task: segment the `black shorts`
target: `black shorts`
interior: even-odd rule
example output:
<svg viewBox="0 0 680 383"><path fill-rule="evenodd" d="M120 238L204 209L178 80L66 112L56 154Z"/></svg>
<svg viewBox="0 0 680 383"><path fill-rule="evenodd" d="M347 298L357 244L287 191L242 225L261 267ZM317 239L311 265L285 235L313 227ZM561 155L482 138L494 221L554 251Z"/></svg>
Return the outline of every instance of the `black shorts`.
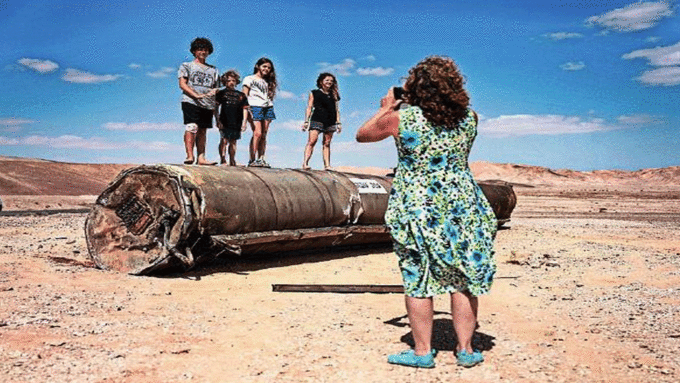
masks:
<svg viewBox="0 0 680 383"><path fill-rule="evenodd" d="M196 106L196 105L186 102L182 102L181 105L183 113L184 123L186 125L191 123L195 123L199 128L208 129L212 128L213 124L212 122L214 113L214 111Z"/></svg>
<svg viewBox="0 0 680 383"><path fill-rule="evenodd" d="M234 129L226 128L220 130L220 134L222 138L229 140L237 140L241 138L241 130L237 128L238 129Z"/></svg>

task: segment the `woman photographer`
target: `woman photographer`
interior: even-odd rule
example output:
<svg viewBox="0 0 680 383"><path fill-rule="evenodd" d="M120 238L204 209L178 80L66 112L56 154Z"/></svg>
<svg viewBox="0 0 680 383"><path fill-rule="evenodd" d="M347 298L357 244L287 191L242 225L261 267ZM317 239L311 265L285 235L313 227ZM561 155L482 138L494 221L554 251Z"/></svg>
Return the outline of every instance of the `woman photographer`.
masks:
<svg viewBox="0 0 680 383"><path fill-rule="evenodd" d="M469 108L469 97L463 86L464 80L454 61L447 57L433 56L424 59L410 70L400 99L395 98L395 88L390 89L381 102L380 110L359 128L356 139L360 142L376 142L391 136L395 138L399 160L385 217L386 223L390 229L404 283L406 308L416 348L388 356L388 363L417 367L433 368L436 351L431 348L433 321L433 295L450 293L453 324L457 339L456 354L458 365L471 367L484 361L482 354L472 348L472 340L477 322L478 295L488 293L496 270L493 246L497 224L492 208L474 179L468 165L468 156L477 132L477 114ZM402 102L409 105L405 108L400 108Z"/></svg>

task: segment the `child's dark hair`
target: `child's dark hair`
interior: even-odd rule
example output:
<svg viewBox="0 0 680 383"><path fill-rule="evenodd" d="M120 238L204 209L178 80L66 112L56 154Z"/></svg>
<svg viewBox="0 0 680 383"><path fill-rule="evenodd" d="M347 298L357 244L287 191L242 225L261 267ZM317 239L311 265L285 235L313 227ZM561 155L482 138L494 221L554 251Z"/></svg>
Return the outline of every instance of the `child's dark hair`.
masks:
<svg viewBox="0 0 680 383"><path fill-rule="evenodd" d="M203 49L207 49L210 55L211 54L213 53L213 46L210 40L206 38L202 37L198 37L191 42L190 51L193 55L198 50Z"/></svg>
<svg viewBox="0 0 680 383"><path fill-rule="evenodd" d="M333 74L326 72L324 72L319 75L317 79L316 84L319 89L322 89L322 84L323 80L327 77L332 77L333 79L333 85L332 85L330 90L332 95L336 101L339 101L340 99L337 80L335 76Z"/></svg>
<svg viewBox="0 0 680 383"><path fill-rule="evenodd" d="M268 75L264 78L268 85L268 94L270 99L274 98L276 92L277 84L276 76L273 62L266 57L261 57L256 63L254 67L253 74L257 74L260 66L268 62L271 66L271 70Z"/></svg>
<svg viewBox="0 0 680 383"><path fill-rule="evenodd" d="M225 72L222 76L221 74L220 80L222 84L226 85L228 78L231 77L235 79L237 84L241 83L240 82L240 75L236 70L232 69Z"/></svg>

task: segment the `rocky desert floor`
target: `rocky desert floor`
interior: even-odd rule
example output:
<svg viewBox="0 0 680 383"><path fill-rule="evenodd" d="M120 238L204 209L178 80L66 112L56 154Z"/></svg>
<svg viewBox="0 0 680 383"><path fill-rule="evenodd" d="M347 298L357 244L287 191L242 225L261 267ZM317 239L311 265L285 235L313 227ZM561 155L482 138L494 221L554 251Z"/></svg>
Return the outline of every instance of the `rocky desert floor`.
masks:
<svg viewBox="0 0 680 383"><path fill-rule="evenodd" d="M491 293L480 298L480 317L475 343L483 351L487 361L469 370L456 366L452 350L455 342L447 296L437 297L433 346L440 350L434 369L414 369L386 364L386 355L406 349L413 342L401 294L273 293L271 284L401 284L396 259L390 248L367 247L250 259L226 259L208 267L159 277L139 277L95 269L88 255L83 228L87 214L82 209L94 201L95 196L2 196L5 205L0 220L0 382L417 382L679 382L680 374L680 189L676 186L516 187L518 202L511 220L497 235L498 275ZM23 210L43 209L70 210L56 214L32 213L6 214Z"/></svg>

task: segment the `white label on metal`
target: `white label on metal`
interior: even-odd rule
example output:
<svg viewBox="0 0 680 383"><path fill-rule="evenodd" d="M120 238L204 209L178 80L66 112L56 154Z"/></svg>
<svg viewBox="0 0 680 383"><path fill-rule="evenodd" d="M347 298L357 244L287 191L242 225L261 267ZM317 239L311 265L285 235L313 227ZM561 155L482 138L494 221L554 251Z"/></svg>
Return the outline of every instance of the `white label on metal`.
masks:
<svg viewBox="0 0 680 383"><path fill-rule="evenodd" d="M383 186L378 182L374 180L370 179L350 178L351 181L356 185L358 189L360 194L387 194L387 192Z"/></svg>

